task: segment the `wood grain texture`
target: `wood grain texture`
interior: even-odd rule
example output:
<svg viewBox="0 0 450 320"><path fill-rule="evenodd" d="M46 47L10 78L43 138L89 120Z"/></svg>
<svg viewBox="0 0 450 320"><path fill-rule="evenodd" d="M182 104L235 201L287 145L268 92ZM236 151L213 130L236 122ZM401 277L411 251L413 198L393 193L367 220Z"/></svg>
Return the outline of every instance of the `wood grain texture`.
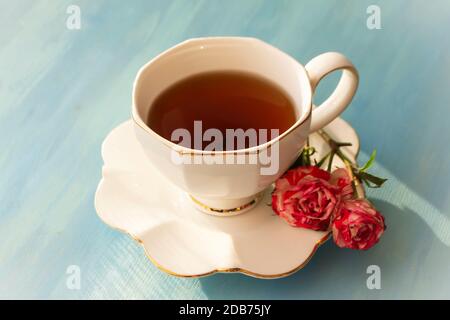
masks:
<svg viewBox="0 0 450 320"><path fill-rule="evenodd" d="M324 1L214 1L29 1L0 1L0 298L79 298L86 299L159 298L163 299L260 298L290 299L333 298L450 298L450 164L449 142L450 138L450 43L448 35L450 24L450 4L447 0L423 1ZM358 131L362 144L361 162L376 146L379 156L374 171L391 179L382 190L369 190L369 195L387 218L388 229L380 244L368 252L339 250L330 241L320 249L307 267L289 278L268 281L228 274L199 279L178 279L162 273L147 260L140 246L127 237L100 222L93 207L94 192L101 175L100 145L107 133L130 116L131 87L138 68L158 53L187 38L214 35L237 35L258 37L280 48L305 63L318 54L328 51L340 51L352 60L360 72L360 88L351 106L343 115ZM366 26L366 9L372 3L381 7L382 30L369 30ZM366 268L372 264L380 265L382 274L382 290L368 290ZM81 290L69 290L66 285L66 267L77 264L81 269ZM66 29L67 7L72 4L81 6L81 30ZM323 100L335 84L336 77L332 76L321 84L315 101Z"/></svg>

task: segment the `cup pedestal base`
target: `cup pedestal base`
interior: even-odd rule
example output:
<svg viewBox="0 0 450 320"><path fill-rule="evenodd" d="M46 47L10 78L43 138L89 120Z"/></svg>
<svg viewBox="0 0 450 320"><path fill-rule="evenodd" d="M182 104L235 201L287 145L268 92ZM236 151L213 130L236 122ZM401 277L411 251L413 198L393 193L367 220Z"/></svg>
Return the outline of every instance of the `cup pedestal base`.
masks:
<svg viewBox="0 0 450 320"><path fill-rule="evenodd" d="M256 206L261 198L262 198L263 192L262 192L255 195L248 197L237 199L208 199L196 197L188 194L188 196L195 208L199 210L204 213L216 216L221 216L225 217L238 215L246 212L250 210Z"/></svg>

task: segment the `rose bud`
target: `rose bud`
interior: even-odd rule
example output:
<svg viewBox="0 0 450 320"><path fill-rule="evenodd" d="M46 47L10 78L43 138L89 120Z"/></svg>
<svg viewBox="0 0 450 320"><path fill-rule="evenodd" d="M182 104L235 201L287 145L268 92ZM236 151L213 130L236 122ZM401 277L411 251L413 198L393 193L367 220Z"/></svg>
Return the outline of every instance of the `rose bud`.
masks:
<svg viewBox="0 0 450 320"><path fill-rule="evenodd" d="M363 250L367 250L377 243L386 228L384 221L384 217L365 199L357 199L353 200L348 200L343 202L337 215L333 218L332 225L332 230L334 242L340 247Z"/></svg>
<svg viewBox="0 0 450 320"><path fill-rule="evenodd" d="M299 167L288 171L276 181L274 190L272 194L272 207L276 214L283 218L292 226L324 231L329 229L331 218L333 214L338 207L340 200L340 195L342 187L335 185L331 182L332 176L330 173L315 166Z"/></svg>

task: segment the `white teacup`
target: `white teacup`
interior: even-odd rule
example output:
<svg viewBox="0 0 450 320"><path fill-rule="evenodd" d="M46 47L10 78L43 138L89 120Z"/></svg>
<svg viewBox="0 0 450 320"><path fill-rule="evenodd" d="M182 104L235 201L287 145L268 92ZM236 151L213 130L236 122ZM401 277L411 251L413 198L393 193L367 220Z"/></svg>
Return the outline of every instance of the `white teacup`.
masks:
<svg viewBox="0 0 450 320"><path fill-rule="evenodd" d="M308 134L321 128L337 117L348 105L356 92L358 84L358 74L352 63L340 53L330 52L319 55L304 66L282 51L258 39L239 37L213 37L187 40L158 55L139 70L134 84L132 112L136 136L150 160L162 174L188 193L196 206L205 212L217 215L234 215L249 209L256 204L260 194L288 169L298 156ZM146 125L146 119L154 101L163 90L182 79L201 72L228 70L249 72L277 83L289 96L294 104L297 120L289 129L274 139L255 147L231 151L207 151L185 148L163 138ZM336 70L342 70L342 76L335 90L328 99L315 109L311 100L315 89L323 77ZM239 163L229 160L238 157L258 156L263 154L276 155L276 170L263 170L268 167L268 163L246 161ZM222 160L228 157L227 161L192 163L180 163L173 160L174 152L185 157L197 158L210 157Z"/></svg>

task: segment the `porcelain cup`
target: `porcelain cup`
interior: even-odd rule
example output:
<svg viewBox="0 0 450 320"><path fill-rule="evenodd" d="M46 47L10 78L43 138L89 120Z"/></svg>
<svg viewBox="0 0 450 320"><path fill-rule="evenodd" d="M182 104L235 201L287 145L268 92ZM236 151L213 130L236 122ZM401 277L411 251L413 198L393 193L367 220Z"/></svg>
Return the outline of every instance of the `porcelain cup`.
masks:
<svg viewBox="0 0 450 320"><path fill-rule="evenodd" d="M255 38L237 37L208 37L187 40L161 53L142 67L139 71L134 83L132 101L132 117L134 122L135 134L149 160L162 174L187 193L193 204L202 211L216 215L228 216L241 213L252 208L263 191L288 169L298 156L309 134L325 126L342 113L352 100L358 85L358 74L352 63L342 54L335 52L324 53L314 58L304 66L289 55L269 44ZM186 148L164 138L152 130L146 123L150 108L157 97L167 88L182 79L199 73L226 70L248 72L275 82L289 97L295 106L296 122L286 131L274 138L251 148L227 151L209 151ZM334 91L320 106L315 107L312 100L313 94L321 79L330 73L338 70L342 71L341 78ZM174 154L183 159L191 159L192 161L174 161ZM264 158L266 161L250 161L250 157ZM207 157L216 161L204 161ZM245 161L233 161L239 157Z"/></svg>

